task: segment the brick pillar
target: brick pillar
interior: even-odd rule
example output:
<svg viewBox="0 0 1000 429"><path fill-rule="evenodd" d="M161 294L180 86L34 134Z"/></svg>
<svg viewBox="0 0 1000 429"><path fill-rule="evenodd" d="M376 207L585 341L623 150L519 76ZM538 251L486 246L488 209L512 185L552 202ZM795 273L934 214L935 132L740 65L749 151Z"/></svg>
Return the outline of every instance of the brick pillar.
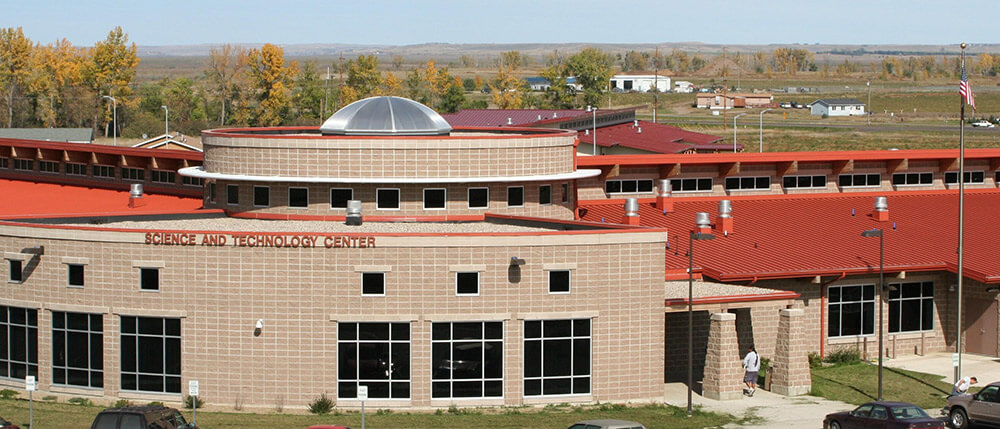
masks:
<svg viewBox="0 0 1000 429"><path fill-rule="evenodd" d="M737 333L735 327L736 315L731 313L716 313L711 315L708 342L706 353L703 382L703 397L718 400L729 400L742 399L743 373L738 347Z"/></svg>
<svg viewBox="0 0 1000 429"><path fill-rule="evenodd" d="M772 392L783 395L800 395L809 393L811 389L811 378L808 360L808 345L809 339L806 334L806 329L803 309L780 309L779 316L778 335L772 365L773 369L771 387Z"/></svg>

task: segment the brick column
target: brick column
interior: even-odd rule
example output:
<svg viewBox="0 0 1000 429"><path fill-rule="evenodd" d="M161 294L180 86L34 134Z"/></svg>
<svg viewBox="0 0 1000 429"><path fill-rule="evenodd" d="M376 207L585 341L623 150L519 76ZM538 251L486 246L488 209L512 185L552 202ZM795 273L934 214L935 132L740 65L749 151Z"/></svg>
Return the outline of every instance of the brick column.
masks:
<svg viewBox="0 0 1000 429"><path fill-rule="evenodd" d="M772 365L773 369L771 391L778 394L787 395L798 395L810 393L811 387L811 377L808 359L808 342L803 309L780 309L778 335Z"/></svg>
<svg viewBox="0 0 1000 429"><path fill-rule="evenodd" d="M719 400L729 400L742 399L742 385L743 371L739 354L737 335L735 327L736 315L731 313L716 313L711 315L708 342L706 353L703 382L703 397Z"/></svg>

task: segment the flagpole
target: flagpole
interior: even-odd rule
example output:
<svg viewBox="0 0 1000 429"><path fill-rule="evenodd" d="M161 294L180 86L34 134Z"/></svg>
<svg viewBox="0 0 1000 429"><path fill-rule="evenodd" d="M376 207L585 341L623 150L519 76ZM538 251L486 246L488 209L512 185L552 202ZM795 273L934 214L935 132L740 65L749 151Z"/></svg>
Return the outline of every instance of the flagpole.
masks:
<svg viewBox="0 0 1000 429"><path fill-rule="evenodd" d="M958 232L957 263L957 317L956 324L957 328L956 345L957 360L955 370L955 383L961 379L963 326L962 314L963 266L964 209L964 135L966 98L963 94L961 98L960 124L960 138L959 171L958 175L959 189ZM966 79L965 68L965 55L966 43L961 43L961 64L963 79ZM971 93L971 87L965 82L967 93Z"/></svg>

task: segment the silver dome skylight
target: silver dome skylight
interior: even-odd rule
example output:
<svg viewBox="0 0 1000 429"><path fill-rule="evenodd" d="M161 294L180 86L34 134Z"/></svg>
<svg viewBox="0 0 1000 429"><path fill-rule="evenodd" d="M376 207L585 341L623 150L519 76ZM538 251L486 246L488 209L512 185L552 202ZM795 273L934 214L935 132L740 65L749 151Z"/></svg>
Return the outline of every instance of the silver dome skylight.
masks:
<svg viewBox="0 0 1000 429"><path fill-rule="evenodd" d="M325 121L319 130L325 135L447 135L453 128L437 113L425 105L409 99L392 96L379 96L356 101L342 108Z"/></svg>

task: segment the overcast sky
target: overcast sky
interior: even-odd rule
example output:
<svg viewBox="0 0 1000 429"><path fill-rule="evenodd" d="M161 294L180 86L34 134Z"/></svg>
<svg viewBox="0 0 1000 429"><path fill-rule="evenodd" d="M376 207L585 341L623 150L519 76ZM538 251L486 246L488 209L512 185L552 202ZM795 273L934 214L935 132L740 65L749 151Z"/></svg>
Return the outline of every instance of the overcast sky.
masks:
<svg viewBox="0 0 1000 429"><path fill-rule="evenodd" d="M663 1L529 0L419 0L397 1L367 0L304 0L205 0L125 1L103 0L0 0L0 27L23 27L28 38L46 44L65 37L75 45L87 46L105 38L109 30L120 24L138 46L234 43L263 43L288 44L333 43L399 45L427 43L646 43L695 41L716 44L822 43L827 44L944 44L1000 42L998 27L1000 3L994 1L866 0Z"/></svg>

